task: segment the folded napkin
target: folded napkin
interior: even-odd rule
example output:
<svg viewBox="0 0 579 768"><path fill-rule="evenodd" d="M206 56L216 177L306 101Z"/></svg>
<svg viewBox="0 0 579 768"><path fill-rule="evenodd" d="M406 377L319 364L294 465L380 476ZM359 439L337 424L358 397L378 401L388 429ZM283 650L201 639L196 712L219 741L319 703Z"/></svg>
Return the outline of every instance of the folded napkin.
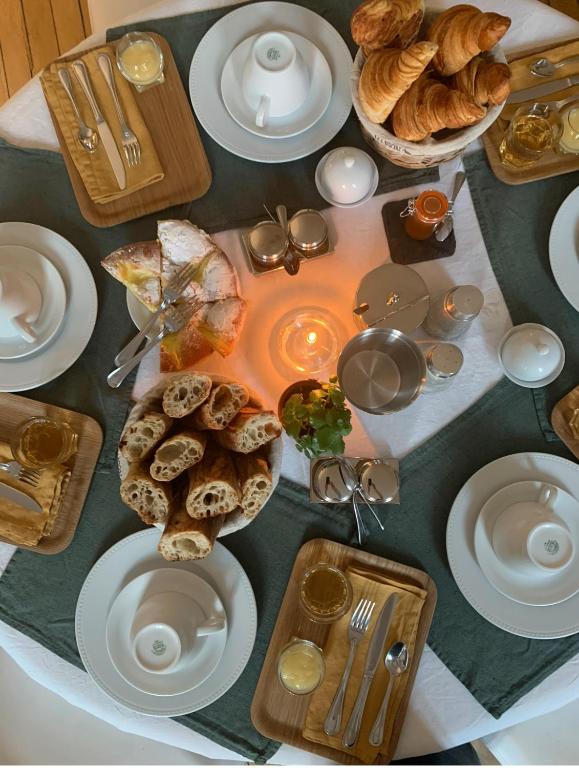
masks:
<svg viewBox="0 0 579 768"><path fill-rule="evenodd" d="M163 179L164 175L154 144L137 105L131 85L116 68L114 47L105 45L87 52L81 56L73 56L57 60L47 67L40 76L46 100L59 126L70 154L91 199L98 204L104 204L131 194L140 189ZM93 90L102 113L111 130L125 168L127 183L125 190L120 190L101 141L94 153L90 154L78 143L78 123L69 99L58 77L58 70L66 63L81 58L86 64ZM135 166L128 168L122 145L122 136L119 122L108 86L97 63L97 56L101 53L107 53L110 57L120 102L129 126L138 138L141 148L141 162ZM89 104L72 68L68 67L79 110L87 125L96 129L96 124Z"/></svg>
<svg viewBox="0 0 579 768"><path fill-rule="evenodd" d="M70 475L70 469L62 465L56 465L41 471L39 485L34 488L17 480L4 471L0 475L0 480L5 484L22 491L36 500L43 509L40 513L33 512L5 499L0 497L0 536L8 539L15 544L32 546L37 544L41 538L50 534L53 528ZM0 442L0 462L7 462L14 459L10 448L6 443Z"/></svg>
<svg viewBox="0 0 579 768"><path fill-rule="evenodd" d="M376 602L370 626L360 642L354 663L345 697L341 730L336 736L327 736L323 731L323 725L343 672L349 652L348 630L351 614L347 614L332 626L324 651L326 672L322 685L312 696L303 732L304 738L345 752L368 764L374 761L381 748L373 747L369 744L369 735L382 702L388 681L388 674L383 663L378 666L368 697L357 744L351 750L342 746L341 740L356 699L363 674L367 650L382 607L391 594L398 593L399 598L385 644L385 652L394 642L404 641L408 647L409 657L412 661L419 620L426 596L426 590L398 582L380 574L350 567L346 572L353 589L353 608L364 597ZM408 676L402 673L396 680L391 694L384 732L384 745L388 744L394 721L406 688Z"/></svg>

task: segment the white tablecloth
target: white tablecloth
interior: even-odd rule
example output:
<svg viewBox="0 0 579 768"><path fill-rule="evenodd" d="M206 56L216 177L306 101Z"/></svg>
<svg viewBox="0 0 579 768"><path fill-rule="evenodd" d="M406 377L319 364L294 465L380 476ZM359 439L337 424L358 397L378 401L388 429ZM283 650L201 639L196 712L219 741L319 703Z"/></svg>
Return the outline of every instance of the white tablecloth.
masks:
<svg viewBox="0 0 579 768"><path fill-rule="evenodd" d="M312 305L324 307L337 315L347 336L354 332L350 309L356 285L366 271L390 258L380 213L384 201L404 196L399 192L377 197L361 209L346 211L334 209L329 213L336 241L336 255L305 265L299 277L289 280L282 273L254 279L245 268L237 232L229 231L215 237L239 269L242 293L250 304L245 332L233 355L225 361L210 357L204 368L237 376L262 393L265 401L275 403L285 381L273 365L267 353L271 331L277 319L291 307ZM464 370L448 395L423 396L401 414L387 418L355 413L353 434L348 438L348 450L354 454L403 456L455 418L501 378L495 355L497 342L511 322L489 262L466 186L456 205L457 253L451 258L415 266L432 291L454 284L472 283L484 290L486 303L478 324L460 341L465 357ZM491 717L427 647L424 652L398 750L397 757L415 756L458 745L557 708L579 697L579 656L567 663L497 720ZM0 644L31 676L72 703L120 728L216 759L234 759L238 756L171 720L140 716L111 701L83 672L65 662L29 638L0 622ZM513 22L504 46L514 52L579 36L579 24L534 0L477 0L478 7L511 15ZM0 109L0 134L12 142L29 146L58 147L37 77ZM100 0L90 3L93 28L100 31L82 45L94 44L103 38L105 27L129 20L167 16L227 4L219 0ZM305 462L286 439L283 474L305 484L307 478ZM159 362L154 354L144 361L136 385L136 394L145 391L156 379ZM279 763L325 762L308 754L283 745L273 760ZM443 188L449 189L456 162L441 169ZM0 544L0 574L15 550ZM429 5L443 7L454 4L449 0L436 0Z"/></svg>

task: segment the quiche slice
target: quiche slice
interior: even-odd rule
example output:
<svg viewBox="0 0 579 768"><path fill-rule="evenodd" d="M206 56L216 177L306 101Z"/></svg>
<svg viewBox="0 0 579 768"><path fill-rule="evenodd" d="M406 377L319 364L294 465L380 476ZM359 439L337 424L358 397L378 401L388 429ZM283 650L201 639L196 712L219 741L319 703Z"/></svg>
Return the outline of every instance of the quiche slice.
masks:
<svg viewBox="0 0 579 768"><path fill-rule="evenodd" d="M162 291L161 282L161 274L162 252L158 241L146 241L133 244L117 249L106 257L101 264L112 276L128 288L133 295L150 310L155 311L161 302Z"/></svg>

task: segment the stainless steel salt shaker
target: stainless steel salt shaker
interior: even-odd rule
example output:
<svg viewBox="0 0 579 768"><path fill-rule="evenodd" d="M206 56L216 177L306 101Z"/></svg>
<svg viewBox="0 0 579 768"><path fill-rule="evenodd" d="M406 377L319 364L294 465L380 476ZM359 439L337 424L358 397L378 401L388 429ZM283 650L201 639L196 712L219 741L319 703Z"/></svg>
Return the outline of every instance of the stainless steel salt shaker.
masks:
<svg viewBox="0 0 579 768"><path fill-rule="evenodd" d="M423 325L426 332L435 338L448 339L453 339L457 338L467 331L474 319L479 315L484 303L484 297L481 291L474 285L456 286L448 291L439 293L431 298L429 310Z"/></svg>
<svg viewBox="0 0 579 768"><path fill-rule="evenodd" d="M462 351L456 345L445 343L437 343L423 349L426 365L426 378L422 389L422 393L427 394L441 391L451 384L456 376L460 371L462 367L464 359Z"/></svg>

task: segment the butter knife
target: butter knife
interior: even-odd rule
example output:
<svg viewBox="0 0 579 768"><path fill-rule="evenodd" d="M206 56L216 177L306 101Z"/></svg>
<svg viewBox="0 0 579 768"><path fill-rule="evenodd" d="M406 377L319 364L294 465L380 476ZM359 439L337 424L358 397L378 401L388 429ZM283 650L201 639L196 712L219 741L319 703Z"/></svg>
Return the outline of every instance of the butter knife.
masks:
<svg viewBox="0 0 579 768"><path fill-rule="evenodd" d="M520 103L532 100L537 100L556 92L567 88L579 84L579 75L572 75L570 77L535 86L512 93L508 98L506 103Z"/></svg>
<svg viewBox="0 0 579 768"><path fill-rule="evenodd" d="M1 505L1 499L5 499L33 512L38 513L42 513L42 508L36 500L27 494L0 481L0 507Z"/></svg>
<svg viewBox="0 0 579 768"><path fill-rule="evenodd" d="M95 119L98 132L120 189L122 190L126 188L126 175L122 159L110 129L103 116L95 97L90 80L88 71L85 64L82 60L77 60L72 63L72 67L75 73L92 110Z"/></svg>
<svg viewBox="0 0 579 768"><path fill-rule="evenodd" d="M367 652L364 673L350 718L342 739L343 746L350 748L354 746L358 740L363 714L371 684L378 666L382 659L384 647L394 612L399 598L397 594L392 594L384 605L378 619Z"/></svg>

